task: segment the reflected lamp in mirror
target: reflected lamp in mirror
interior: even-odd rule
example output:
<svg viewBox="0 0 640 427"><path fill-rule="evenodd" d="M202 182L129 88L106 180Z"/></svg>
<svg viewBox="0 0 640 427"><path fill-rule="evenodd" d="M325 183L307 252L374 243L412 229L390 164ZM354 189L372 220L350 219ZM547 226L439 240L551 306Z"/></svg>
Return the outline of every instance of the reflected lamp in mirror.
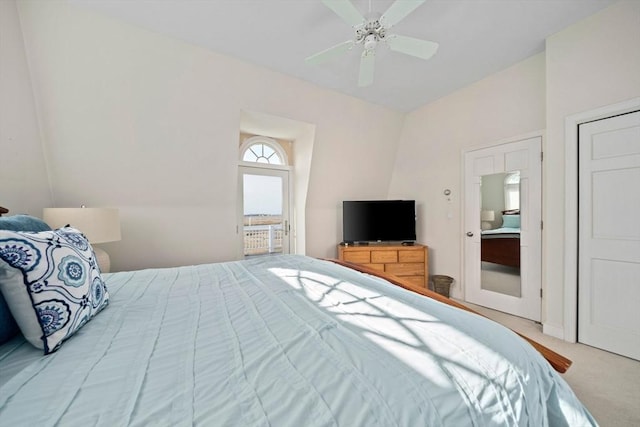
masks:
<svg viewBox="0 0 640 427"><path fill-rule="evenodd" d="M118 209L112 208L88 208L84 207L78 208L45 208L43 211L43 219L51 228L56 229L69 225L79 230L87 237L88 241L92 244L101 272L106 273L110 272L110 256L102 249L94 245L96 244L117 241L121 240L120 222Z"/></svg>
<svg viewBox="0 0 640 427"><path fill-rule="evenodd" d="M483 230L487 230L492 228L492 223L495 219L495 211L489 210L485 210L481 211L481 229Z"/></svg>

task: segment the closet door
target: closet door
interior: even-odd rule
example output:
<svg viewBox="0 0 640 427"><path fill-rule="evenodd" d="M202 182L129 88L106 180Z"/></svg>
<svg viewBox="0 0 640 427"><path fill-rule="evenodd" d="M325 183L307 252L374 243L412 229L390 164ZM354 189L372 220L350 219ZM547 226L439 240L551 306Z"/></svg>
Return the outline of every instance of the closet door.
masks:
<svg viewBox="0 0 640 427"><path fill-rule="evenodd" d="M640 111L579 125L579 178L578 329L578 338L580 342L640 360L640 317L638 313L640 301L640 190L638 186L640 182Z"/></svg>

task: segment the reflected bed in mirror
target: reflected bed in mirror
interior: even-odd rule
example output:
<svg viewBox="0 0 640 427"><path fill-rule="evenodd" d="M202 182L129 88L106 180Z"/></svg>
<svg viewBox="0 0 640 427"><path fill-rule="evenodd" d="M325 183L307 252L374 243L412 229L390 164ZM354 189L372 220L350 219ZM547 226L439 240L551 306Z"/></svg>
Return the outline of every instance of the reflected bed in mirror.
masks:
<svg viewBox="0 0 640 427"><path fill-rule="evenodd" d="M482 226L481 239L481 288L517 297L521 297L520 262L520 175L519 171L482 176L481 189L482 210L481 215Z"/></svg>
<svg viewBox="0 0 640 427"><path fill-rule="evenodd" d="M483 230L481 236L481 260L484 261L516 268L520 268L520 217L518 209L517 213L508 214L503 211L503 222L502 227L494 229Z"/></svg>

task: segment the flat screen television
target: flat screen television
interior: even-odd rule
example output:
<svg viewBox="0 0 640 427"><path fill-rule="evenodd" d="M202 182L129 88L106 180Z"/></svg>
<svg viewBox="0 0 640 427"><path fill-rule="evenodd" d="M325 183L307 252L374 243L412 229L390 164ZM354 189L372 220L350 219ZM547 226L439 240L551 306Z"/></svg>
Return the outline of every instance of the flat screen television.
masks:
<svg viewBox="0 0 640 427"><path fill-rule="evenodd" d="M373 200L371 201L343 201L343 239L345 243L384 242L412 242L416 240L416 223L415 200Z"/></svg>

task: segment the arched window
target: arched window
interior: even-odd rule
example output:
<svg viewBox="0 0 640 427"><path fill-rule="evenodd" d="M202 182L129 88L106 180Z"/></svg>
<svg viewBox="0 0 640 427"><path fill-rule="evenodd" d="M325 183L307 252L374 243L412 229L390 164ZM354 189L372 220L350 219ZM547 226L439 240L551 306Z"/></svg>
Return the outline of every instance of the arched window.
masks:
<svg viewBox="0 0 640 427"><path fill-rule="evenodd" d="M255 136L246 139L241 146L240 152L241 160L248 162L252 162L275 165L287 165L288 163L286 153L278 143L274 139L261 136Z"/></svg>
<svg viewBox="0 0 640 427"><path fill-rule="evenodd" d="M506 174L504 181L505 210L520 209L520 171L516 171Z"/></svg>

